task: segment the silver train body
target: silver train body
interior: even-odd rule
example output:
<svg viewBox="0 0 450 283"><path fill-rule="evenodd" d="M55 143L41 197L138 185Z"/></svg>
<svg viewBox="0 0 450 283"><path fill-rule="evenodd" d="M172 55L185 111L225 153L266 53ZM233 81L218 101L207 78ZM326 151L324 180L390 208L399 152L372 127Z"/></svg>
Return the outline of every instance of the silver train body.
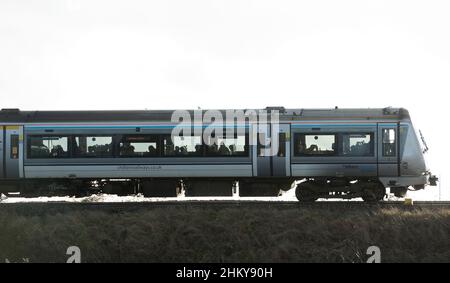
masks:
<svg viewBox="0 0 450 283"><path fill-rule="evenodd" d="M361 197L365 188L376 182L378 187L389 188L401 195L408 189L423 189L426 185L435 184L436 178L431 175L425 163L422 146L406 109L400 108L368 109L298 109L268 108L268 112L279 110L279 131L273 134L270 128L258 133L268 136L279 135L280 147L279 153L272 156L264 156L258 153L261 148L248 142L249 136L256 124L249 123L242 126L246 134L223 139L226 148L224 152L211 151L194 136L188 141L180 140L180 148L185 147L185 153L166 151L169 143L167 138L177 124L170 121L173 111L21 111L13 109L4 109L0 113L0 188L11 191L11 186L19 184L20 188L41 182L63 182L72 183L98 180L106 189L108 183L115 184L113 180L131 180L146 192L160 188L171 190L182 182L192 195L227 195L238 181L241 196L276 195L281 191L289 190L295 181L307 179L308 188L297 187L299 199L316 199L320 197L340 197L344 198ZM139 153L126 154L125 146L133 145ZM302 189L310 191L306 196L301 194ZM191 147L197 143L195 152ZM232 127L241 127L233 123ZM120 181L122 188L125 181Z"/></svg>

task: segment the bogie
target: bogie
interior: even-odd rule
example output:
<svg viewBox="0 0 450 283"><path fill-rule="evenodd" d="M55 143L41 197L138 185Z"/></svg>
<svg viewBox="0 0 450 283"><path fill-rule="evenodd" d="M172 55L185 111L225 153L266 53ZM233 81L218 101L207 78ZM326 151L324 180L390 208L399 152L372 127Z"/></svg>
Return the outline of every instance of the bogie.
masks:
<svg viewBox="0 0 450 283"><path fill-rule="evenodd" d="M365 202L374 202L382 200L385 195L385 188L381 183L375 180L352 180L341 178L343 179L316 179L311 178L298 184L296 188L296 196L299 201L304 202L311 202L321 198L327 199L332 198L348 199L361 197Z"/></svg>

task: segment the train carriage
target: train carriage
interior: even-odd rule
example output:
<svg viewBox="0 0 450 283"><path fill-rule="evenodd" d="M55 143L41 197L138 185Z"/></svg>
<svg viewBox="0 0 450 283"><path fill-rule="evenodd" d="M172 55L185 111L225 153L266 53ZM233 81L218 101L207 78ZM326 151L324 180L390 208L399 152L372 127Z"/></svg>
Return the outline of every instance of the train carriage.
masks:
<svg viewBox="0 0 450 283"><path fill-rule="evenodd" d="M21 111L17 109L3 109L0 113L0 192L7 193L17 191L24 195L57 194L82 194L101 191L107 193L127 194L142 193L146 196L176 196L184 189L186 196L230 196L237 191L240 196L274 196L295 187L297 198L302 201L313 201L319 198L352 198L361 197L367 201L382 200L388 187L396 196L405 196L407 189L422 189L429 184L435 184L436 178L430 174L426 166L421 145L412 124L408 111L402 108L364 109L287 109L281 107L265 108L268 113L277 111L280 120L275 127L262 127L252 122L224 124L225 134L215 138L218 142L212 145L206 141L203 134L208 125L192 123L189 135L171 137L173 129L180 124L173 121L173 111ZM260 143L250 143L254 132L260 137L278 137L279 145L273 155L262 154L266 146ZM226 128L233 128L232 134L227 134ZM189 115L195 116L194 111L188 111ZM226 116L226 110L218 111Z"/></svg>

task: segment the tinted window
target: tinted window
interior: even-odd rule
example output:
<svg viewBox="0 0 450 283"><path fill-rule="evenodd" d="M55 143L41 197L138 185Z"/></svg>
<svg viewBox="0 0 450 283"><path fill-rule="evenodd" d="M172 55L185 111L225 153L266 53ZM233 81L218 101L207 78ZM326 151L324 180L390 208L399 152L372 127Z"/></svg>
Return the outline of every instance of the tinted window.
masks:
<svg viewBox="0 0 450 283"><path fill-rule="evenodd" d="M294 143L294 155L334 155L336 152L336 136L328 134L295 134Z"/></svg>
<svg viewBox="0 0 450 283"><path fill-rule="evenodd" d="M88 157L92 158L99 157L112 157L112 136L78 136L74 138L74 152L73 150L74 157Z"/></svg>
<svg viewBox="0 0 450 283"><path fill-rule="evenodd" d="M368 133L351 133L347 134L342 134L342 154L346 156L373 156L374 152L373 147L374 149L373 135Z"/></svg>
<svg viewBox="0 0 450 283"><path fill-rule="evenodd" d="M202 156L202 136L175 136L173 140L170 135L166 135L162 137L163 155L166 156Z"/></svg>
<svg viewBox="0 0 450 283"><path fill-rule="evenodd" d="M60 136L30 136L28 140L28 158L63 158L69 156L68 151L68 137Z"/></svg>
<svg viewBox="0 0 450 283"><path fill-rule="evenodd" d="M159 155L158 136L154 135L135 135L131 136L123 136L120 141L119 148L119 157L154 157Z"/></svg>
<svg viewBox="0 0 450 283"><path fill-rule="evenodd" d="M232 136L228 136L220 138L217 138L217 143L214 143L211 136L205 145L206 149L206 156L248 156L247 144L247 140L246 135L237 135Z"/></svg>

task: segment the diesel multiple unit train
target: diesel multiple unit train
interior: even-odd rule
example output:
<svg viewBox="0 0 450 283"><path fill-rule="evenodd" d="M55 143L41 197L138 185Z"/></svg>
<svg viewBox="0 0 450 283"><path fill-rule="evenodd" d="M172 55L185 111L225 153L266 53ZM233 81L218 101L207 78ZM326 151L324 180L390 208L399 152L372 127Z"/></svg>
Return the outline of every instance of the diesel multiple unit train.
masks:
<svg viewBox="0 0 450 283"><path fill-rule="evenodd" d="M384 198L387 187L395 196L403 197L407 191L423 189L427 185L435 185L437 178L431 175L425 164L421 142L413 127L408 111L402 108L358 109L286 109L282 107L267 107L266 111L279 113L278 127L267 127L263 131L254 123L223 125L242 129L230 135L225 134L217 138L217 143L213 145L205 143L202 133L207 125L192 130L189 135L171 137L172 132L177 123L173 121L173 111L23 111L16 109L4 109L0 111L0 193L18 192L22 195L82 195L92 192L99 192L123 195L140 193L148 197L165 197L176 196L182 191L188 196L230 196L237 192L241 196L277 196L282 192L294 188L299 201L313 201L319 198L362 198L366 201L378 201ZM266 144L250 144L249 137L254 129L259 137L278 137L279 145L276 154L261 154ZM187 112L195 116L193 110Z"/></svg>

